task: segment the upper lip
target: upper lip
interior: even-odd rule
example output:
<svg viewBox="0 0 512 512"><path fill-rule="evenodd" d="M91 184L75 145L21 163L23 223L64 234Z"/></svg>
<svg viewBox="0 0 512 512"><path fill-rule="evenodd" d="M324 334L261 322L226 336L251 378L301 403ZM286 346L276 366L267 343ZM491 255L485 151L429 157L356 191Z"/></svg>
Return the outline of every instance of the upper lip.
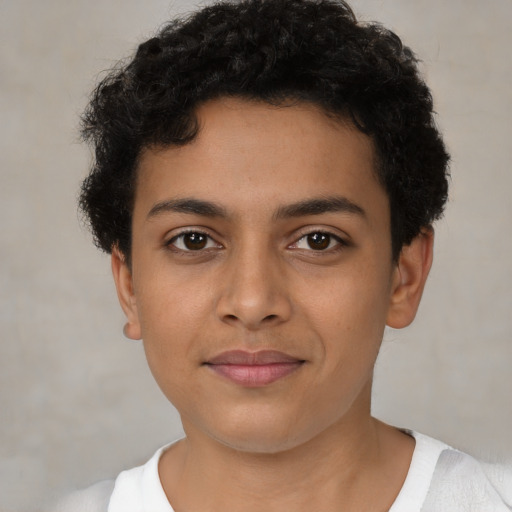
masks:
<svg viewBox="0 0 512 512"><path fill-rule="evenodd" d="M251 366L272 364L285 363L295 363L302 362L303 360L282 352L274 350L261 350L256 352L252 352L241 350L229 350L221 353L206 361L205 364L216 365L238 365Z"/></svg>

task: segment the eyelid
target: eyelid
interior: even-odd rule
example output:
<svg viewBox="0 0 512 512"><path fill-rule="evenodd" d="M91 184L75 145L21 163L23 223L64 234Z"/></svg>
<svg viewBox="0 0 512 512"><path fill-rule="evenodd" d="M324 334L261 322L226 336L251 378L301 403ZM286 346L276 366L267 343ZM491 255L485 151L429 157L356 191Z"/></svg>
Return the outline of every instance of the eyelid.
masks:
<svg viewBox="0 0 512 512"><path fill-rule="evenodd" d="M333 228L322 227L318 226L312 226L310 227L300 229L294 236L294 241L287 246L293 249L299 242L308 236L314 234L324 234L329 236L337 241L337 246L322 250L315 250L311 248L307 249L294 248L298 250L305 250L317 253L328 252L345 247L350 246L350 236L341 233Z"/></svg>
<svg viewBox="0 0 512 512"><path fill-rule="evenodd" d="M318 233L327 235L337 241L336 246L324 250L304 249L295 248L299 250L305 250L318 253L324 252L328 252L351 245L350 239L349 235L342 233L337 229L323 226L310 226L299 229L293 236L293 242L287 245L288 248L294 248L301 240L310 235ZM164 242L164 247L169 247L173 246L174 250L186 253L202 252L213 247L206 247L196 251L189 249L180 248L175 246L174 242L185 235L193 233L202 235L208 238L209 242L213 242L216 248L224 248L224 245L217 240L218 237L207 228L190 226L188 227L175 229L166 238Z"/></svg>
<svg viewBox="0 0 512 512"><path fill-rule="evenodd" d="M217 241L215 237L204 228L188 227L177 230L173 230L172 236L166 238L164 242L164 246L173 250L185 253L199 253L203 252L208 249L212 249L211 246L196 250L196 251L189 249L177 247L174 244L175 241L183 237L188 234L198 234L207 237L207 239L215 244L216 248L223 248L223 245Z"/></svg>

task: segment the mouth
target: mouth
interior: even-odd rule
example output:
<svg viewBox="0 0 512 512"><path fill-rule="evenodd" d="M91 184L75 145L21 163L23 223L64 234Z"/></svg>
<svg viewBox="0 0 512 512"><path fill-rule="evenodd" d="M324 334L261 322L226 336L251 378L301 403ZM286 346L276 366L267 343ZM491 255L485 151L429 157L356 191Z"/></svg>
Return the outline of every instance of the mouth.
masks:
<svg viewBox="0 0 512 512"><path fill-rule="evenodd" d="M250 352L239 350L234 350L221 353L203 364L211 370L221 376L239 385L246 387L263 387L289 375L299 369L305 362L305 361L278 351L266 350L255 352Z"/></svg>

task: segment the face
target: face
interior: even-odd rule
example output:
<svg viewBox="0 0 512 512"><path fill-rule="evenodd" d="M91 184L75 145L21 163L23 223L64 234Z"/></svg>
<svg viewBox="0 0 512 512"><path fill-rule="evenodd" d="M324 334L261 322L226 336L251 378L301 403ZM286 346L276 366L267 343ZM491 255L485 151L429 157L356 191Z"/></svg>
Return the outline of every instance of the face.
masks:
<svg viewBox="0 0 512 512"><path fill-rule="evenodd" d="M201 436L244 451L273 452L294 447L344 423L355 425L368 418L372 372L386 323L393 314L401 284L400 267L392 263L388 197L374 176L374 154L371 141L349 125L333 121L311 105L281 107L224 98L204 105L197 112L201 130L195 140L184 147L145 150L140 161L133 217L133 237L131 269L114 253L113 264L120 299L128 318L128 336L142 337L150 368L161 389L180 412L187 433Z"/></svg>

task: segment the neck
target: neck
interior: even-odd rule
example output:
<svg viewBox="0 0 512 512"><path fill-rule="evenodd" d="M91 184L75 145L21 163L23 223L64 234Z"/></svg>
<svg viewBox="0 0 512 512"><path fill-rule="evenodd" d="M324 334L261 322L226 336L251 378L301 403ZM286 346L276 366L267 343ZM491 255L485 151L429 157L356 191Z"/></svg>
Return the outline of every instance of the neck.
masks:
<svg viewBox="0 0 512 512"><path fill-rule="evenodd" d="M233 449L202 434L184 421L187 438L174 446L162 456L159 470L164 489L175 510L201 510L207 512L234 510L242 512L289 510L295 512L315 510L389 510L405 479L414 445L412 439L396 430L360 412L345 418L306 442L286 451L275 453L253 453Z"/></svg>

